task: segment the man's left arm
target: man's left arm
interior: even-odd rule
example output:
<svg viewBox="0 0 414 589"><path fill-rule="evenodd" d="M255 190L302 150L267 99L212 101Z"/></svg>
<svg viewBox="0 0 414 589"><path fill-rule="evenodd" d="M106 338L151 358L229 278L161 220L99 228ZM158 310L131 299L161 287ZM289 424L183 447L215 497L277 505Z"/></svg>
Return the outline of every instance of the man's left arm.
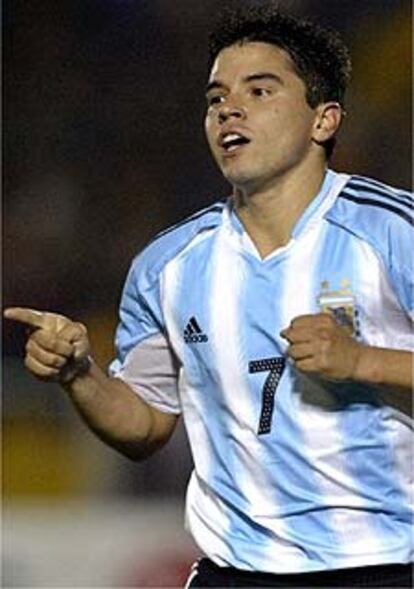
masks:
<svg viewBox="0 0 414 589"><path fill-rule="evenodd" d="M352 381L382 386L399 387L412 391L413 381L413 363L414 355L410 351L381 348L362 344L357 341L326 312L313 315L305 315L294 318L289 326L280 333L289 343L287 353L293 360L297 369L303 372L315 374L330 380L345 381Z"/></svg>

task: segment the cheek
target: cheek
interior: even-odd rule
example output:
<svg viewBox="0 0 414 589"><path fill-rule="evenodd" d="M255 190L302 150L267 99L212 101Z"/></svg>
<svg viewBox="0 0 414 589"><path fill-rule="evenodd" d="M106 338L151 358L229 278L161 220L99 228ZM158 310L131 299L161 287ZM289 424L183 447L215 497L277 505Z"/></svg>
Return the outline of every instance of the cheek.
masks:
<svg viewBox="0 0 414 589"><path fill-rule="evenodd" d="M292 132L305 137L309 136L313 127L314 122L315 118L315 113L308 106L298 103L297 105L293 105L293 107L289 117L289 123L292 129Z"/></svg>
<svg viewBox="0 0 414 589"><path fill-rule="evenodd" d="M311 125L308 119L299 113L290 111L283 116L274 117L265 132L267 141L270 145L274 145L280 148L291 149L295 149L295 145L299 150L304 145L308 144L311 133Z"/></svg>
<svg viewBox="0 0 414 589"><path fill-rule="evenodd" d="M214 130L214 124L211 117L207 114L204 121L204 129L208 142L210 146L213 146L213 141L215 133Z"/></svg>

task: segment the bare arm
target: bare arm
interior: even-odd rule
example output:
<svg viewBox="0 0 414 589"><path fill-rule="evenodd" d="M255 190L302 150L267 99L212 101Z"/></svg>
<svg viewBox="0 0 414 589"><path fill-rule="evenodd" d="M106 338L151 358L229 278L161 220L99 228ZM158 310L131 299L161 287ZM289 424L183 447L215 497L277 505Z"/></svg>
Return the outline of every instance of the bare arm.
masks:
<svg viewBox="0 0 414 589"><path fill-rule="evenodd" d="M25 323L33 329L26 345L25 365L32 374L42 380L59 382L66 391L80 415L90 428L104 441L130 458L137 460L148 456L167 442L175 428L177 416L158 411L139 398L130 387L119 379L108 377L95 363L90 356L90 347L86 327L63 316L52 313L45 313L23 308L10 308L5 311L5 317Z"/></svg>
<svg viewBox="0 0 414 589"><path fill-rule="evenodd" d="M413 362L414 354L408 351L387 349L368 346L361 346L361 348L357 364L355 368L354 380L368 383L401 387L411 392L413 383Z"/></svg>
<svg viewBox="0 0 414 589"><path fill-rule="evenodd" d="M354 340L345 329L338 325L330 314L323 313L313 315L305 315L295 318L287 329L283 330L281 335L289 341L288 355L293 359L297 368L303 372L314 373L326 378L334 380L349 380L383 386L398 387L404 389L409 393L412 389L413 383L413 353L406 351L381 348L363 345Z"/></svg>

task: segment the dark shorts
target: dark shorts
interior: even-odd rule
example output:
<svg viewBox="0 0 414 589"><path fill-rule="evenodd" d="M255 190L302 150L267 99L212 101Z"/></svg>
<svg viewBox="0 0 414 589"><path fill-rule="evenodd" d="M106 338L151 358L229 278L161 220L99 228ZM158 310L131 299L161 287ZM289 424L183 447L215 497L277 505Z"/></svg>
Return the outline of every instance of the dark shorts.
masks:
<svg viewBox="0 0 414 589"><path fill-rule="evenodd" d="M185 588L207 587L293 587L307 589L311 587L325 588L330 587L340 587L344 589L348 587L368 587L385 589L389 587L413 587L413 568L411 564L400 564L382 565L297 574L273 574L244 571L229 567L219 567L207 558L203 558L194 565Z"/></svg>

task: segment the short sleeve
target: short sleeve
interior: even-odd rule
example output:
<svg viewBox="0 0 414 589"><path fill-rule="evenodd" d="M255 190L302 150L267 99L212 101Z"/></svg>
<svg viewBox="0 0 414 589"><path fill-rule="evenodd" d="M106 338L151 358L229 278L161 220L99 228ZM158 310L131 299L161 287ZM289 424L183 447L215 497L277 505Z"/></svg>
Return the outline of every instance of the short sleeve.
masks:
<svg viewBox="0 0 414 589"><path fill-rule="evenodd" d="M339 195L333 207L328 211L326 218L344 228L372 246L382 260L391 286L396 295L403 310L413 319L414 309L414 206L413 195L407 191L391 187L372 179L356 176L350 179Z"/></svg>
<svg viewBox="0 0 414 589"><path fill-rule="evenodd" d="M109 373L113 376L121 379L145 401L160 411L177 414L181 412L178 390L178 362L173 351L170 347L164 326L159 294L159 280L148 272L141 260L137 258L132 265L127 277L121 298L120 309L120 321L117 329L115 342L117 351L117 358L110 364Z"/></svg>
<svg viewBox="0 0 414 589"><path fill-rule="evenodd" d="M387 262L390 280L401 304L411 318L414 319L414 235L413 226L407 223L400 224L389 227L387 238L388 252Z"/></svg>

